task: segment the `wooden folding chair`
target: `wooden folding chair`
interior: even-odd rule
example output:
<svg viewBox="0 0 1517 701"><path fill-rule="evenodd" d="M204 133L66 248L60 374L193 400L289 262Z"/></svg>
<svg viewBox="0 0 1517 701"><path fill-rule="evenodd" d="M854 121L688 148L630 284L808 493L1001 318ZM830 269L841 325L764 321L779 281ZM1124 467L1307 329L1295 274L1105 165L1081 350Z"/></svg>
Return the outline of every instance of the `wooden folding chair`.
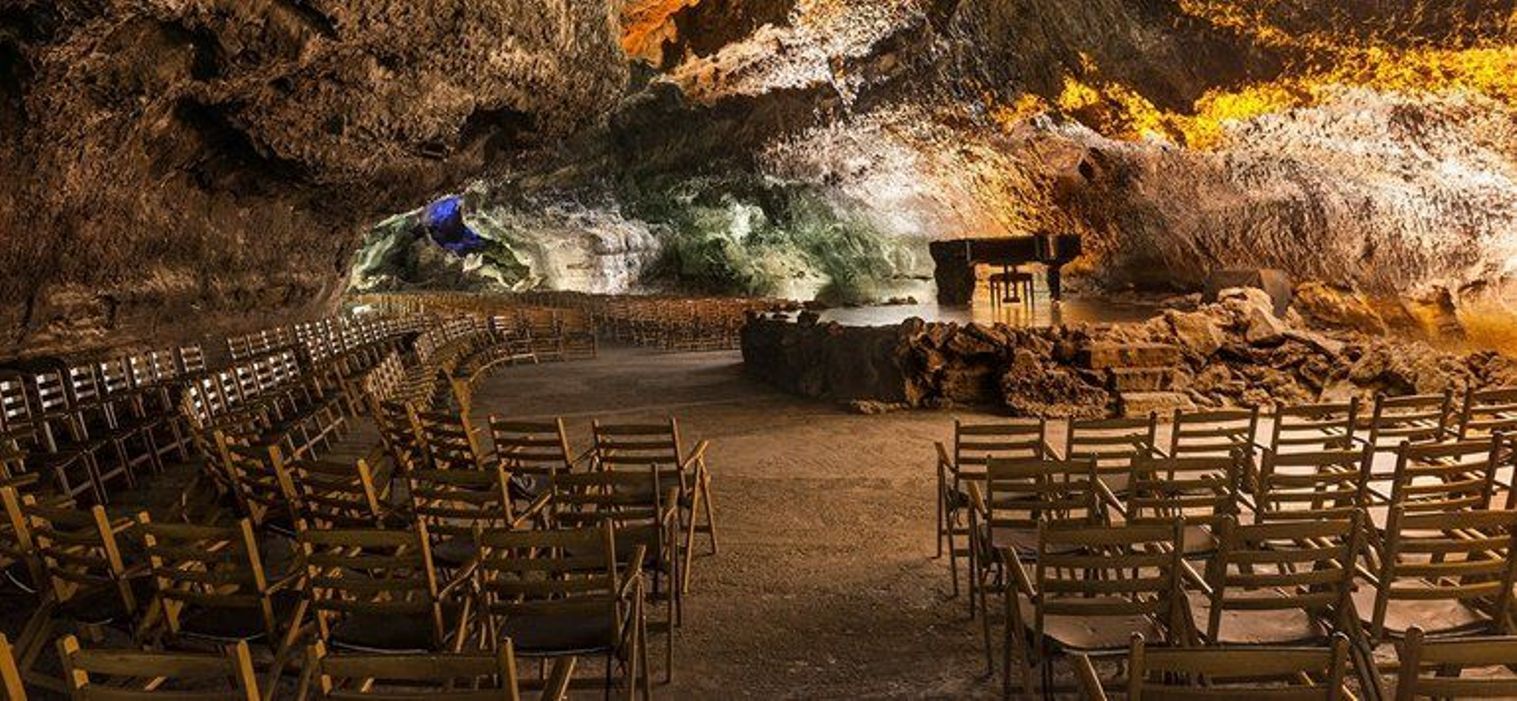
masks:
<svg viewBox="0 0 1517 701"><path fill-rule="evenodd" d="M479 440L480 429L473 426L471 420L463 413L443 412L417 412L417 425L422 446L432 469L444 470L457 469L479 470L495 463L494 456L482 447Z"/></svg>
<svg viewBox="0 0 1517 701"><path fill-rule="evenodd" d="M1517 698L1517 677L1510 671L1517 668L1517 637L1508 636L1461 639L1428 639L1420 628L1413 627L1397 645L1399 661L1395 700L1412 701L1423 699ZM1465 677L1465 670L1481 670L1488 667L1494 671Z"/></svg>
<svg viewBox="0 0 1517 701"><path fill-rule="evenodd" d="M305 674L311 678L298 701L355 701L372 698L381 701L426 701L442 696L452 701L518 701L521 697L513 645L508 639L502 641L495 653L445 653L380 655L353 653L331 654L319 640L308 648ZM567 692L568 675L561 672L540 696L545 701L560 701Z"/></svg>
<svg viewBox="0 0 1517 701"><path fill-rule="evenodd" d="M1206 699L1218 701L1267 701L1288 699L1294 701L1336 701L1353 698L1344 684L1349 648L1348 640L1336 635L1326 647L1252 647L1148 648L1142 635L1134 634L1127 656L1128 678L1124 686L1128 701L1143 701L1149 699ZM1082 697L1088 701L1105 701L1108 697L1089 658L1082 655L1075 657Z"/></svg>
<svg viewBox="0 0 1517 701"><path fill-rule="evenodd" d="M99 476L97 447L75 441L77 434L74 415L55 406L53 411L45 413L36 407L33 393L28 390L28 380L22 372L0 372L0 431L24 453L30 468L49 472L58 489L73 499L88 495L97 503L105 503L107 497L103 482Z"/></svg>
<svg viewBox="0 0 1517 701"><path fill-rule="evenodd" d="M318 638L333 648L380 653L456 652L463 649L470 621L468 600L459 596L468 580L462 576L442 584L432 561L427 525L420 523L410 529L313 529L297 523L297 545L306 580L303 589L305 601L314 618Z"/></svg>
<svg viewBox="0 0 1517 701"><path fill-rule="evenodd" d="M664 620L647 620L648 631L665 636L665 683L672 680L674 627L683 620L683 595L681 588L681 532L678 509L678 475L651 468L645 472L627 470L562 473L553 478L550 521L561 527L589 527L608 523L615 527L617 567L634 567L653 577L647 592L651 601L664 600ZM630 560L637 554L644 555L641 563Z"/></svg>
<svg viewBox="0 0 1517 701"><path fill-rule="evenodd" d="M1508 442L1498 434L1483 440L1415 445L1405 442L1397 448L1395 468L1391 476L1389 493L1377 491L1371 484L1371 496L1381 504L1369 509L1376 527L1384 527L1389 507L1403 505L1408 513L1414 513L1496 508L1498 472L1510 467L1517 456ZM1507 491L1504 508L1513 508L1517 492Z"/></svg>
<svg viewBox="0 0 1517 701"><path fill-rule="evenodd" d="M1355 592L1355 603L1362 616L1367 614L1368 635L1373 642L1401 636L1415 627L1439 636L1504 635L1510 632L1512 590L1517 568L1513 555L1517 539L1517 511L1472 510L1411 512L1405 505L1393 505L1379 550L1379 571L1365 577L1370 584Z"/></svg>
<svg viewBox="0 0 1517 701"><path fill-rule="evenodd" d="M1315 452L1356 449L1360 412L1359 397L1354 397L1346 402L1278 407L1272 415L1268 441L1259 446L1274 453Z"/></svg>
<svg viewBox="0 0 1517 701"><path fill-rule="evenodd" d="M1457 438L1462 441L1490 435L1497 432L1511 435L1517 432L1517 387L1509 387L1477 390L1472 384L1465 392L1459 416Z"/></svg>
<svg viewBox="0 0 1517 701"><path fill-rule="evenodd" d="M937 554L941 557L947 543L953 596L959 593L959 558L967 558L973 568L968 519L965 512L969 506L968 481L983 482L987 463L993 459L1041 459L1045 457L1046 423L1043 419L1026 420L992 424L966 424L955 418L953 447L951 452L940 442L935 443L937 451ZM971 590L970 611L974 616L975 602Z"/></svg>
<svg viewBox="0 0 1517 701"><path fill-rule="evenodd" d="M478 581L481 615L488 617L487 635L499 642L510 638L519 656L541 658L602 655L606 656L604 687L609 693L617 663L622 664L625 698L632 699L640 684L644 699L652 695L648 672L641 578L636 565L623 572L617 569L614 527L609 521L599 526L573 529L484 531L479 537L482 549ZM635 552L630 562L641 563L644 555Z"/></svg>
<svg viewBox="0 0 1517 701"><path fill-rule="evenodd" d="M401 521L389 504L392 469L389 457L379 448L353 462L308 459L285 461L277 448L272 448L270 458L281 463L275 470L287 473L295 516L318 528L355 528L380 527Z"/></svg>
<svg viewBox="0 0 1517 701"><path fill-rule="evenodd" d="M1038 552L1032 574L1010 551L1004 556L1015 579L1016 596L1006 596L1006 631L1003 642L1003 694L1010 697L1013 656L1022 659L1022 681L1025 692L1034 692L1033 669L1042 670L1044 691L1053 691L1052 654L1056 651L1091 654L1112 654L1126 650L1132 634L1137 633L1148 639L1182 645L1190 643L1194 637L1181 590L1183 521L1176 519L1173 523L1097 527L1040 523Z"/></svg>
<svg viewBox="0 0 1517 701"><path fill-rule="evenodd" d="M145 511L138 516L136 529L141 537L155 585L152 610L155 617L144 622L155 628L155 636L170 646L205 644L222 645L263 643L273 656L265 686L271 695L287 662L291 659L298 632L297 621L302 618L299 584L302 573L298 570L273 577L265 567L251 521L242 518L230 527L153 522Z"/></svg>
<svg viewBox="0 0 1517 701"><path fill-rule="evenodd" d="M1259 416L1258 407L1243 409L1225 409L1206 411L1186 411L1177 409L1173 415L1169 443L1163 453L1173 457L1198 457L1240 454L1244 458L1251 458L1254 453Z"/></svg>
<svg viewBox="0 0 1517 701"><path fill-rule="evenodd" d="M710 474L705 457L709 443L702 439L688 454L683 450L677 420L672 417L664 424L604 424L597 420L592 421L595 465L601 469L618 469L677 468L680 478L679 506L686 539L682 549L685 560L681 568L684 580L680 585L688 592L696 532L706 532L710 539L710 554L719 552ZM698 523L704 517L704 527Z"/></svg>
<svg viewBox="0 0 1517 701"><path fill-rule="evenodd" d="M488 420L495 455L503 467L510 473L514 498L529 502L547 491L555 475L572 470L576 459L572 455L562 419L557 418L548 422L513 421L492 414Z"/></svg>
<svg viewBox="0 0 1517 701"><path fill-rule="evenodd" d="M379 430L381 441L402 476L412 471L429 467L422 442L415 406L408 402L381 401L371 398L371 413Z"/></svg>
<svg viewBox="0 0 1517 701"><path fill-rule="evenodd" d="M1240 526L1232 516L1222 520L1217 550L1205 565L1206 589L1192 600L1193 617L1205 623L1204 640L1211 644L1284 645L1326 641L1333 633L1346 630L1354 616L1351 597L1363 532L1361 512L1353 512L1350 518L1338 520L1305 520Z"/></svg>
<svg viewBox="0 0 1517 701"><path fill-rule="evenodd" d="M1075 459L1092 458L1096 460L1098 477L1114 493L1120 495L1127 491L1132 459L1157 454L1158 423L1156 414L1150 413L1147 417L1085 420L1072 420L1061 450L1052 451L1051 457L1059 459Z"/></svg>
<svg viewBox="0 0 1517 701"><path fill-rule="evenodd" d="M200 654L169 652L151 652L134 649L82 649L75 637L69 634L57 643L68 691L74 701L121 701L127 699L190 701L260 701L261 697L248 648L241 642L228 646L222 654Z"/></svg>
<svg viewBox="0 0 1517 701"><path fill-rule="evenodd" d="M112 520L99 504L88 510L41 505L29 496L21 502L20 543L36 557L47 589L16 642L20 651L19 666L27 683L62 692L62 681L34 671L37 658L52 640L52 634L60 623L69 623L94 633L109 625L130 633L135 632L140 603L145 600L147 582L140 567L128 567L117 535L131 526L130 519Z"/></svg>
<svg viewBox="0 0 1517 701"><path fill-rule="evenodd" d="M971 507L969 517L971 597L985 614L982 619L987 668L994 671L987 591L997 584L1005 596L1015 595L1004 558L1008 553L1022 561L1034 560L1037 552L1039 529L1043 523L1051 521L1065 524L1106 525L1107 519L1092 458L1063 461L1023 458L1025 459L990 459L980 482L967 482Z"/></svg>
<svg viewBox="0 0 1517 701"><path fill-rule="evenodd" d="M223 431L217 430L212 433L218 458L218 467L226 471L225 478L238 514L251 520L256 530L270 532L285 537L294 537L297 514L296 492L279 447L274 445L252 445Z"/></svg>
<svg viewBox="0 0 1517 701"><path fill-rule="evenodd" d="M1372 446L1366 444L1361 448L1330 451L1278 453L1266 450L1262 456L1259 476L1254 485L1253 504L1255 519L1260 522L1331 519L1345 518L1369 505L1369 477L1374 454Z"/></svg>
<svg viewBox="0 0 1517 701"><path fill-rule="evenodd" d="M473 563L478 553L476 534L484 530L522 527L525 523L525 516L520 520L513 511L509 490L507 473L499 467L477 470L415 470L407 475L411 515L418 522L426 525L432 540L431 549L434 562L445 571L459 571Z"/></svg>
<svg viewBox="0 0 1517 701"><path fill-rule="evenodd" d="M1167 524L1178 518L1184 522L1182 549L1187 558L1204 557L1214 552L1217 542L1217 529L1224 518L1237 516L1240 512L1239 488L1246 458L1243 454L1236 452L1231 454L1198 456L1190 453L1168 458L1140 457L1132 462L1130 484L1124 503L1124 517L1130 523L1139 524L1148 523Z"/></svg>
<svg viewBox="0 0 1517 701"><path fill-rule="evenodd" d="M1391 397L1381 394L1376 396L1372 411L1360 427L1366 434L1366 440L1379 451L1393 450L1404 442L1413 444L1434 443L1444 440L1457 428L1454 423L1452 389L1436 394Z"/></svg>

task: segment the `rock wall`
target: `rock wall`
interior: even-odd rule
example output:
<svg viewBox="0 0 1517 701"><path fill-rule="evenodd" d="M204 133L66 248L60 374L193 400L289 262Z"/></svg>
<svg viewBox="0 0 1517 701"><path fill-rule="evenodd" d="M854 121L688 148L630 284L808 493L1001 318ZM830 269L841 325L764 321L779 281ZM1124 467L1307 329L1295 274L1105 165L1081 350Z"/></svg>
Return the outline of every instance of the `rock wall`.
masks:
<svg viewBox="0 0 1517 701"><path fill-rule="evenodd" d="M1387 395L1397 396L1517 384L1517 361L1493 352L1449 353L1419 341L1395 340L1336 325L1313 324L1294 310L1277 317L1271 297L1259 289L1235 288L1222 291L1219 302L1192 309L1171 309L1145 323L1022 330L1001 325L929 323L914 318L893 327L848 327L804 314L797 320L773 316L751 318L741 334L745 368L755 377L797 395L848 403L861 412L910 407L997 406L1016 416L1092 418L1209 407L1298 405Z"/></svg>
<svg viewBox="0 0 1517 701"><path fill-rule="evenodd" d="M230 331L329 312L345 286L359 245L398 250L372 236L374 224L447 193L480 192L474 214L517 261L498 284L609 290L663 286L735 293L806 293L865 300L895 278L924 276L929 240L1050 230L1085 233L1091 254L1067 272L1091 285L1196 287L1209 268L1274 267L1367 293L1449 301L1462 324L1476 295L1497 319L1510 312L1514 235L1517 38L1510 0L1461 4L1416 0L1304 3L1287 0L68 0L13 0L0 7L0 265L0 355L167 341L179 334ZM426 249L395 258L427 274L399 285L481 287L478 265Z"/></svg>
<svg viewBox="0 0 1517 701"><path fill-rule="evenodd" d="M352 253L367 223L460 184L523 147L572 132L617 98L627 75L614 16L603 0L149 0L21 0L0 9L0 227L0 356L169 340L177 334L213 333L330 313L344 285Z"/></svg>

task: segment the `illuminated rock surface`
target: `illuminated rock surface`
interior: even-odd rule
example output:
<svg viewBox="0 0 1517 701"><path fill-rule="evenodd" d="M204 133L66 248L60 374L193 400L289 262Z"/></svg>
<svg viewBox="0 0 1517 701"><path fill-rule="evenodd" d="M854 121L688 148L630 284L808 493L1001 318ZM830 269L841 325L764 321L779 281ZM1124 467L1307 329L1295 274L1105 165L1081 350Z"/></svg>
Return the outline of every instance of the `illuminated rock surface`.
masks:
<svg viewBox="0 0 1517 701"><path fill-rule="evenodd" d="M928 239L1058 230L1086 233L1091 254L1069 271L1079 285L1197 287L1212 267L1272 267L1365 295L1406 300L1389 316L1454 320L1489 337L1501 336L1515 248L1517 55L1513 2L1203 0L665 0L537 2L226 0L11 2L0 17L0 222L1 304L7 347L31 352L152 340L172 331L164 321L203 317L221 331L328 310L349 279L367 287L566 288L611 291L655 287L828 296L843 301L886 295L891 280L925 276ZM425 242L394 215L461 191L467 225L495 248L458 254Z"/></svg>

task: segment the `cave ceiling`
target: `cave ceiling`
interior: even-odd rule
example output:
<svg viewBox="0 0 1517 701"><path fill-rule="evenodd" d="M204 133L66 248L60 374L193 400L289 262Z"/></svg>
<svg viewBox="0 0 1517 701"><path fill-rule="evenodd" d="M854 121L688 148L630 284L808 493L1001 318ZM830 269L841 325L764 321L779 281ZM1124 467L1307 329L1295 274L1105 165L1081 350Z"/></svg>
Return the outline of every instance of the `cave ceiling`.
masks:
<svg viewBox="0 0 1517 701"><path fill-rule="evenodd" d="M497 290L542 286L605 291L671 287L729 292L870 297L884 280L923 277L928 239L1077 230L1091 251L1074 272L1091 286L1195 288L1209 268L1266 266L1371 292L1503 302L1517 251L1517 5L1513 1L1381 0L1310 3L1288 0L269 0L11 0L0 4L0 315L8 354L138 344L328 314L343 290L439 286ZM428 204L453 195L468 231L486 243L460 254L426 236Z"/></svg>

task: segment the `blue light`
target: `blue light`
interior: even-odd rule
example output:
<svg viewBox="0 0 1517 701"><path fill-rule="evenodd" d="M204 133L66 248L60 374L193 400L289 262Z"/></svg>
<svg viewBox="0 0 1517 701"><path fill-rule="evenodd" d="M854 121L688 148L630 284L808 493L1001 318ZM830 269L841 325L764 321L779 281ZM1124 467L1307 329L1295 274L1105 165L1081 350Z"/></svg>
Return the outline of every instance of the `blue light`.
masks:
<svg viewBox="0 0 1517 701"><path fill-rule="evenodd" d="M460 196L452 195L438 200L427 206L424 211L421 224L431 239L440 246L457 255L464 255L482 250L487 247L489 241L467 226L463 217L463 202Z"/></svg>

